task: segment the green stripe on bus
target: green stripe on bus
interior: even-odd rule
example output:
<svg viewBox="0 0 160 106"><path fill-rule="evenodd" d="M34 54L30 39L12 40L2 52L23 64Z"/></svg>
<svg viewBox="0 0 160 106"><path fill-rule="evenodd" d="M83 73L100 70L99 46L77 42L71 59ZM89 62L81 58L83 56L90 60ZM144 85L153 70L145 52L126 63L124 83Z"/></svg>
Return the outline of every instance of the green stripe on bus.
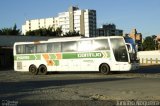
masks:
<svg viewBox="0 0 160 106"><path fill-rule="evenodd" d="M77 53L63 53L62 55L62 59L77 59L78 57L77 58Z"/></svg>
<svg viewBox="0 0 160 106"><path fill-rule="evenodd" d="M59 60L53 60L55 64L55 66L59 66Z"/></svg>
<svg viewBox="0 0 160 106"><path fill-rule="evenodd" d="M109 58L110 57L110 53L108 52L85 52L81 53L63 53L62 55L62 59L71 59L84 58Z"/></svg>
<svg viewBox="0 0 160 106"><path fill-rule="evenodd" d="M41 58L41 56L39 55L17 55L19 56L14 56L14 60L40 60Z"/></svg>
<svg viewBox="0 0 160 106"><path fill-rule="evenodd" d="M57 58L56 54L49 54L51 60L52 59L57 59Z"/></svg>
<svg viewBox="0 0 160 106"><path fill-rule="evenodd" d="M62 59L71 59L86 58L109 58L110 56L110 52L83 52L79 53L62 53ZM16 55L18 56L14 56L14 60L41 60L41 55ZM49 54L49 59L53 60L57 60L57 58L56 54Z"/></svg>

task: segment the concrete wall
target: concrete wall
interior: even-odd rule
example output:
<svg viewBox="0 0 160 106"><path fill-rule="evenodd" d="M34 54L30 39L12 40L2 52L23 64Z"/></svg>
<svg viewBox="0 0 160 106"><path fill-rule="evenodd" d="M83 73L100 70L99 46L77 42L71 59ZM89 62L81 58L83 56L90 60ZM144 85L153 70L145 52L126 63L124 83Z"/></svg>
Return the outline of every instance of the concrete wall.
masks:
<svg viewBox="0 0 160 106"><path fill-rule="evenodd" d="M155 50L157 51L142 51L138 52L138 56L140 60L140 63L143 64L160 64L160 50Z"/></svg>

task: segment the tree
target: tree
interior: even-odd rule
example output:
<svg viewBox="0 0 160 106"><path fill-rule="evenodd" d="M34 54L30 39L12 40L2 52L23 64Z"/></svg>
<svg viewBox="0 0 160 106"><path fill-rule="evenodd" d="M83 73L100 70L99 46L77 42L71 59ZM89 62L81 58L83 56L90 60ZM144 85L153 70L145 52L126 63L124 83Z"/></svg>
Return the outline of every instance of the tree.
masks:
<svg viewBox="0 0 160 106"><path fill-rule="evenodd" d="M1 31L1 35L12 35L12 29L10 28L2 28Z"/></svg>
<svg viewBox="0 0 160 106"><path fill-rule="evenodd" d="M41 28L36 30L28 31L27 30L26 35L30 35L34 36L32 35L39 36L49 36L60 37L62 34L62 28L60 27L58 27L55 31L53 27L48 27L50 28ZM75 31L71 32L70 31L65 34L63 34L64 37L68 37L79 36L84 36L78 32Z"/></svg>
<svg viewBox="0 0 160 106"><path fill-rule="evenodd" d="M57 35L60 36L61 36L61 35L63 31L62 32L62 27L58 27L56 30Z"/></svg>
<svg viewBox="0 0 160 106"><path fill-rule="evenodd" d="M146 50L155 50L156 46L155 41L156 36L154 35L150 36L149 36L144 39L143 45L143 49Z"/></svg>
<svg viewBox="0 0 160 106"><path fill-rule="evenodd" d="M21 33L20 29L17 29L17 25L16 24L12 27L14 28L2 28L0 31L0 35L20 35Z"/></svg>
<svg viewBox="0 0 160 106"><path fill-rule="evenodd" d="M27 31L26 34L27 35L31 35L34 36L32 35L39 36L58 36L57 32L52 28L54 27L50 27L48 28L42 28L35 30L31 31Z"/></svg>
<svg viewBox="0 0 160 106"><path fill-rule="evenodd" d="M20 29L17 29L17 25L15 24L12 30L12 35L20 35L21 33Z"/></svg>
<svg viewBox="0 0 160 106"><path fill-rule="evenodd" d="M70 32L72 31L70 31L63 35L65 37L69 37L80 36L84 36L78 32L80 31L75 32L77 31Z"/></svg>

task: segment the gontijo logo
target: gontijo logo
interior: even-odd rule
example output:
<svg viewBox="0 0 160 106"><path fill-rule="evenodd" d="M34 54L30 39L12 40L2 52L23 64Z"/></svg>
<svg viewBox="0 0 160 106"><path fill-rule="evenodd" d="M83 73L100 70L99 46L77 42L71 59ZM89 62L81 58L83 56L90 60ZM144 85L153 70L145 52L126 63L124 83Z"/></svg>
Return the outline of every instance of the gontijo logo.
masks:
<svg viewBox="0 0 160 106"><path fill-rule="evenodd" d="M78 55L78 58L98 58L102 57L102 53L98 52L92 52L90 53L80 53L76 54Z"/></svg>

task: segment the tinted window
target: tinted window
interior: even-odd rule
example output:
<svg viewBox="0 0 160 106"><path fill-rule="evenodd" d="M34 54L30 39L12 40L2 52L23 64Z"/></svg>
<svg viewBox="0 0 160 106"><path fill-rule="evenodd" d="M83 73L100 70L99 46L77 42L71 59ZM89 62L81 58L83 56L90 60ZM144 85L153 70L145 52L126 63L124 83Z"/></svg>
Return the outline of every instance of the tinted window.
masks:
<svg viewBox="0 0 160 106"><path fill-rule="evenodd" d="M130 43L131 44L133 49L136 51L136 46L134 40L131 38L125 38L125 42L128 43Z"/></svg>
<svg viewBox="0 0 160 106"><path fill-rule="evenodd" d="M113 51L113 52L115 56L116 61L124 62L128 62L128 58L127 51L125 45L125 44L122 38L113 38L111 39L110 39Z"/></svg>
<svg viewBox="0 0 160 106"><path fill-rule="evenodd" d="M93 48L92 41L90 40L85 40L83 41L79 41L78 44L78 51L89 51L93 50Z"/></svg>
<svg viewBox="0 0 160 106"><path fill-rule="evenodd" d="M57 42L55 43L48 43L47 46L47 52L51 53L56 52L61 52L61 43Z"/></svg>
<svg viewBox="0 0 160 106"><path fill-rule="evenodd" d="M94 48L94 50L109 50L109 46L108 41L107 39L101 39L99 40L94 40L93 44Z"/></svg>
<svg viewBox="0 0 160 106"><path fill-rule="evenodd" d="M17 45L16 48L16 53L19 54L24 54L25 52L25 50L24 45Z"/></svg>
<svg viewBox="0 0 160 106"><path fill-rule="evenodd" d="M62 42L62 52L72 52L77 51L77 42L73 41L69 42Z"/></svg>
<svg viewBox="0 0 160 106"><path fill-rule="evenodd" d="M47 52L47 44L38 44L37 46L36 44L37 48L36 53L43 53Z"/></svg>
<svg viewBox="0 0 160 106"><path fill-rule="evenodd" d="M27 44L29 45L25 45L25 52L26 54L35 53L36 51L36 46L32 44Z"/></svg>

